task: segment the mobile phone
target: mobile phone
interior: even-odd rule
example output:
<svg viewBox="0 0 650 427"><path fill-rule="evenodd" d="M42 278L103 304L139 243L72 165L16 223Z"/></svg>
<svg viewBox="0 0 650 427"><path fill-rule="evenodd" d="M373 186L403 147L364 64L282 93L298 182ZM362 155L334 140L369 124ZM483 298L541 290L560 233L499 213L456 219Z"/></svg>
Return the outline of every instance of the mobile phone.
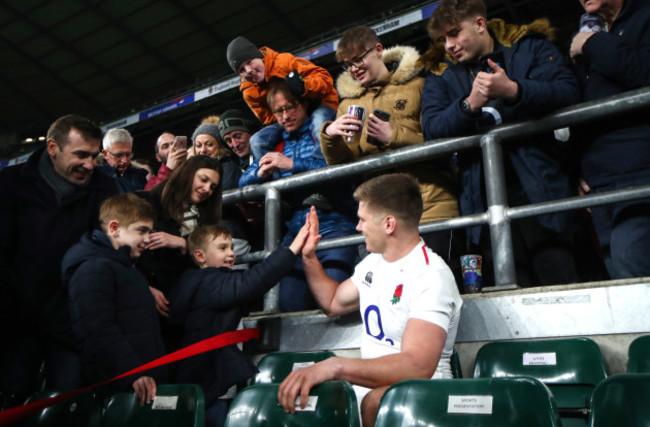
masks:
<svg viewBox="0 0 650 427"><path fill-rule="evenodd" d="M176 150L181 149L187 149L187 136L176 136L173 144Z"/></svg>
<svg viewBox="0 0 650 427"><path fill-rule="evenodd" d="M497 51L484 55L482 55L479 59L480 66L482 71L490 73L494 73L494 69L491 68L488 63L488 59L490 59L494 62L500 67L504 69L507 73L504 55L502 51Z"/></svg>
<svg viewBox="0 0 650 427"><path fill-rule="evenodd" d="M374 116L383 121L389 121L390 117L390 113L387 112L379 109L375 109L373 113Z"/></svg>

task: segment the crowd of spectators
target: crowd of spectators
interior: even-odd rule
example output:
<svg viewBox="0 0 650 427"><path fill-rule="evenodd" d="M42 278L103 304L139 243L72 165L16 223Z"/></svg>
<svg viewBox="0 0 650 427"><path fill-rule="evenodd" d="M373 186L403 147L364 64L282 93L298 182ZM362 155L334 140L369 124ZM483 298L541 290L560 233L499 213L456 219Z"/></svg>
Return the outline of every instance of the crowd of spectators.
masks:
<svg viewBox="0 0 650 427"><path fill-rule="evenodd" d="M228 45L227 62L241 78L240 91L255 117L236 108L202 120L189 139L165 130L152 144L159 166L155 175L133 160L133 136L125 129L111 129L104 135L90 120L74 115L60 117L49 129L45 146L34 152L26 163L0 170L0 269L5 279L0 290L0 323L5 344L0 354L2 405L7 407L21 402L44 382L49 389L68 390L108 378L215 333L236 329L243 313L242 304L259 303L260 295L279 280L281 311L298 311L322 307L330 315L365 309L366 340L390 341L390 349L374 349L369 357L389 357L397 351L400 362L420 362L424 354L411 348L415 335L428 334L434 342L425 355L437 365L402 371L405 376L446 377L437 360L448 362L462 302L456 289L448 289L459 255L479 252L489 267L491 246L486 228L478 226L458 232L444 231L417 236L417 224L486 211L483 159L477 149L358 177L356 181L329 182L283 196L283 248L249 270L233 271L235 257L263 248L263 203L248 202L222 208L222 191L269 181L440 138L477 134L504 123L538 118L563 107L650 85L650 6L641 0L581 0L587 16L602 21L596 32L576 32L566 59L550 40L552 29L547 19L520 26L488 17L483 0L442 0L427 25L433 44L422 56L410 46L385 47L372 29L360 26L347 31L338 44L336 58L344 70L335 81L328 71L306 60L256 45L239 36ZM508 203L515 206L650 183L650 126L642 113L571 129L568 143L558 141L552 132L503 146ZM586 217L564 212L516 221L512 224L517 280L522 287L580 282L580 261L575 255L585 243L572 230ZM594 249L612 279L650 276L650 266L643 257L650 241L650 203L645 199L592 208L589 214L600 246ZM155 385L175 377L200 381L208 392L212 424L220 425L236 387L252 375L254 367L235 350L226 348L197 363L158 371L112 385L113 389L134 389L144 403L155 394ZM386 314L390 307L368 305L373 270L391 272L376 283L398 275L396 253L426 272L433 268L446 291L421 290L433 299L431 308L419 300L417 314L392 313L400 324L394 340L373 335L368 326L368 310ZM281 387L280 403L294 412L296 395L325 378L343 378L374 390L361 403L365 423L371 421L384 388L397 377L370 365L352 365L374 379L342 374L332 361L295 375ZM319 241L354 234L355 226L366 238L366 245L314 252ZM405 200L414 212L380 200L380 184L394 197L419 187L420 200L411 193ZM402 283L394 291L392 305L401 300ZM365 108L365 117L353 113L353 106ZM364 180L364 191L352 192ZM212 372L201 380L201 368ZM97 167L100 151L106 162ZM321 281L330 291L318 291ZM403 333L408 348L400 348Z"/></svg>

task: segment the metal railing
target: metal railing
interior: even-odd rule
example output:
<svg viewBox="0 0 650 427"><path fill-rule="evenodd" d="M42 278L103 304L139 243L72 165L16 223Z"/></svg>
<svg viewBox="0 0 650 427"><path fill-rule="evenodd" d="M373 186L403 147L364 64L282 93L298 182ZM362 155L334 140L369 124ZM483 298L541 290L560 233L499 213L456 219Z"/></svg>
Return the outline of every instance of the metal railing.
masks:
<svg viewBox="0 0 650 427"><path fill-rule="evenodd" d="M514 207L509 207L507 201L503 157L501 144L512 140L525 138L566 127L578 125L599 119L610 118L650 107L650 88L645 88L618 95L569 107L539 119L499 126L482 135L441 139L365 157L352 163L327 167L267 183L231 190L224 193L224 205L243 201L265 198L265 251L252 253L241 257L242 262L260 261L277 247L280 241L280 198L282 193L334 180L409 164L460 151L480 147L482 151L488 207L486 212L422 224L419 229L422 233L488 224L493 254L495 290L511 289L516 288L515 266L513 253L510 220L533 216L650 197L650 185L585 196L574 197L547 202ZM319 249L328 249L361 243L365 240L360 234L325 241L319 244ZM279 305L278 290L278 285L265 296L264 312L277 312Z"/></svg>

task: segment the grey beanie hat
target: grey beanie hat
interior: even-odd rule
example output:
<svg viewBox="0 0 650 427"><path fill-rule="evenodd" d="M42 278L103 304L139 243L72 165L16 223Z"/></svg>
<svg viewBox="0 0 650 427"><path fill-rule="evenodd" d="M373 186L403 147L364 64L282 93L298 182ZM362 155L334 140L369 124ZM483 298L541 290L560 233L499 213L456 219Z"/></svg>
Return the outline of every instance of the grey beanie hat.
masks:
<svg viewBox="0 0 650 427"><path fill-rule="evenodd" d="M248 60L255 58L263 58L263 54L258 49L258 48L247 39L241 36L239 36L230 42L227 48L227 60L232 69L237 73L237 69L240 64Z"/></svg>
<svg viewBox="0 0 650 427"><path fill-rule="evenodd" d="M251 134L255 133L256 129L255 123L250 119L242 111L235 109L230 109L220 115L219 132L224 137L234 131L243 131Z"/></svg>
<svg viewBox="0 0 650 427"><path fill-rule="evenodd" d="M192 135L192 142L193 144L197 136L204 134L213 136L216 140L218 144L221 140L221 136L219 130L219 126L211 123L206 123L198 126Z"/></svg>

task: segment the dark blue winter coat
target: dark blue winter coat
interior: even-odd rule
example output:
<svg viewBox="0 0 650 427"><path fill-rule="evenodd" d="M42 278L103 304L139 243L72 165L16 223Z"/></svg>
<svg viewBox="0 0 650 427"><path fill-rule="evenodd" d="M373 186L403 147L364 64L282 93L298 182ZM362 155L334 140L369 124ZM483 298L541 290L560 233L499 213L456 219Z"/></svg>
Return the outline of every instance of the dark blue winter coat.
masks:
<svg viewBox="0 0 650 427"><path fill-rule="evenodd" d="M504 53L508 77L519 84L519 98L513 103L497 100L494 106L499 112L504 123L539 117L579 101L579 91L575 75L567 66L557 48L545 38L549 33L548 23L542 20L536 21L528 26L514 26L497 19L489 21L490 32L500 45L498 49ZM454 64L444 57L444 48L437 44L422 58L434 72L428 76L423 89L422 100L423 111L422 128L426 140L475 134L486 130L486 126L493 124L492 118L484 113L477 116L463 112L461 102L470 94L472 81L466 64ZM514 169L528 199L533 203L537 203L573 195L568 178L558 161L559 147L551 134L533 138L528 137L523 141L504 144L504 154ZM459 199L462 213L466 215L485 211L482 160L479 152L472 151L458 153L458 163L461 176L461 191ZM539 217L541 224L559 232L567 226L568 214L553 214ZM471 233L473 243L477 243L480 231L475 227Z"/></svg>
<svg viewBox="0 0 650 427"><path fill-rule="evenodd" d="M612 24L608 32L595 33L583 46L584 62L582 81L584 87L583 100L590 101L650 85L650 3L646 0L625 0L621 11ZM582 146L581 172L588 184L594 187L644 178L650 179L650 123L648 109L640 112L597 121L579 129L572 129L573 139Z"/></svg>
<svg viewBox="0 0 650 427"><path fill-rule="evenodd" d="M117 169L107 163L106 163L96 169L114 181L120 193L130 193L143 190L147 182L146 176L147 174L147 170L133 166L129 166L122 175L118 174Z"/></svg>
<svg viewBox="0 0 650 427"><path fill-rule="evenodd" d="M243 307L246 303L262 296L290 271L295 261L295 255L287 248L279 248L268 257L248 270L232 270L226 267L217 268L209 267L204 269L186 271L171 295L170 323L184 323L184 335L181 345L186 346L222 333L236 330L243 314ZM178 362L177 382L201 383L205 394L206 405L210 405L231 387L252 377L257 371L256 367L244 353L234 344Z"/></svg>
<svg viewBox="0 0 650 427"><path fill-rule="evenodd" d="M62 282L68 287L69 306L74 334L82 349L81 357L84 379L90 384L111 378L165 355L154 298L144 277L135 268L130 255L130 247L124 246L116 250L101 229L83 236L80 242L68 251L62 262ZM152 376L158 383L167 382L167 370L165 366L118 381L113 388L117 390L128 390L135 379L142 375Z"/></svg>

